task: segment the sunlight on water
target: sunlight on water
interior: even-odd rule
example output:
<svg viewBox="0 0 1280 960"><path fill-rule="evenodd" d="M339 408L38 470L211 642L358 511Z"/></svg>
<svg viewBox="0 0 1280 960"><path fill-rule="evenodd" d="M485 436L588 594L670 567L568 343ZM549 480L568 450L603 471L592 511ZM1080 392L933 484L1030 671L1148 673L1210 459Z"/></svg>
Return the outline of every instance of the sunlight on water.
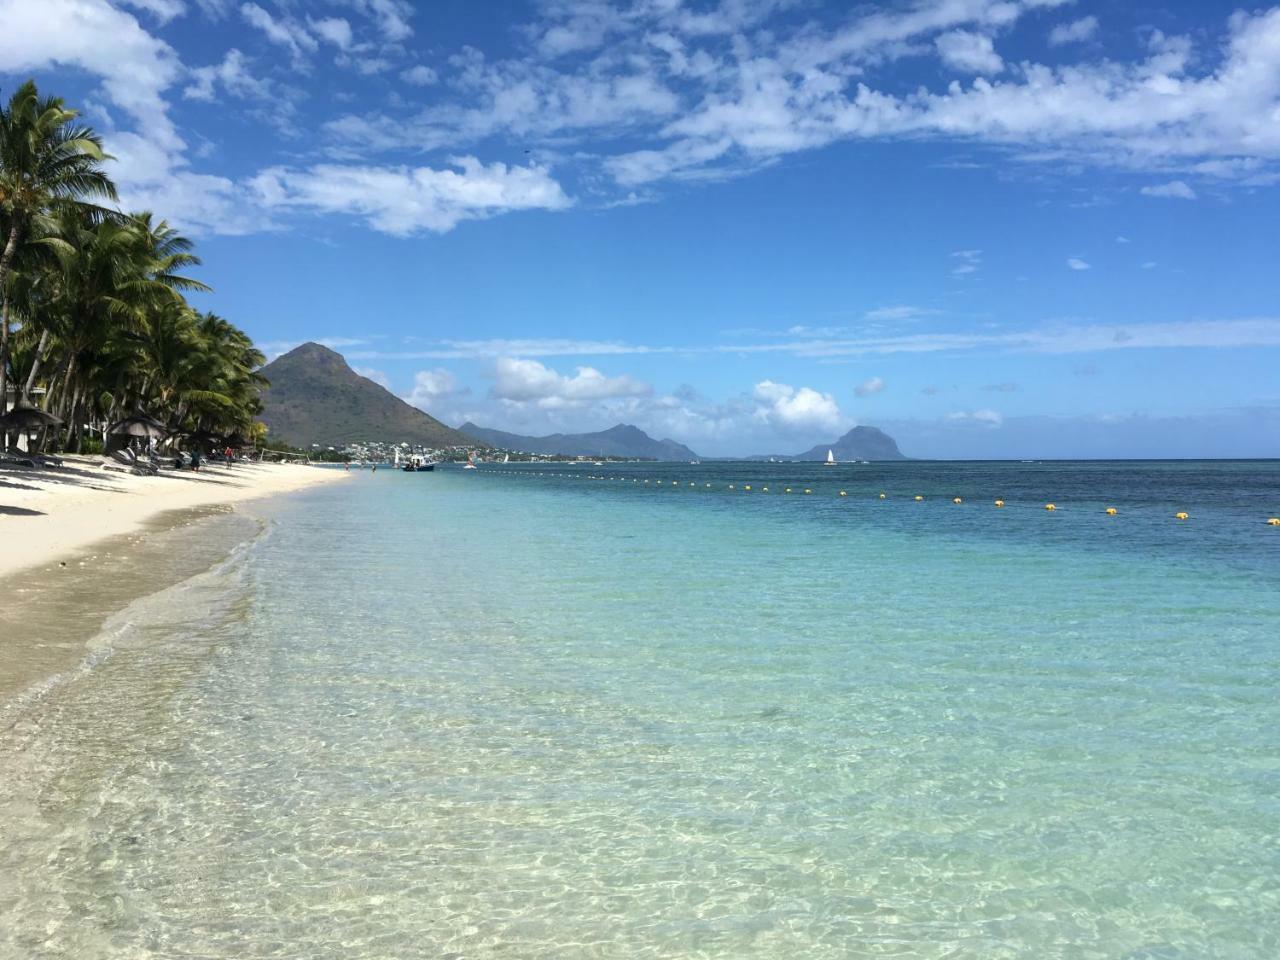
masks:
<svg viewBox="0 0 1280 960"><path fill-rule="evenodd" d="M108 661L25 734L29 760L63 771L96 724L137 736L90 739L104 753L83 773L44 780L5 864L30 871L20 910L3 913L0 955L18 957L554 957L1269 958L1280 955L1280 650L1280 533L1261 524L1280 475L1275 464L1131 467L908 464L831 477L815 466L604 467L606 480L534 476L528 467L409 476L384 471L274 505L272 530L237 563L178 600L198 630L153 599L154 641Z"/></svg>

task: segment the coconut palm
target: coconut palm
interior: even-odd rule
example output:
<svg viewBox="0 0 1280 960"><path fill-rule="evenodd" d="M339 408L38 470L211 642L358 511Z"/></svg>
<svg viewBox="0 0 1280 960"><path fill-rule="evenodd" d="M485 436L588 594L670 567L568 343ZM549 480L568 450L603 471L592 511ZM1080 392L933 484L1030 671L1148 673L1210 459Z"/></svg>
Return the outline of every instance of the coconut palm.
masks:
<svg viewBox="0 0 1280 960"><path fill-rule="evenodd" d="M3 247L0 251L0 295L6 300L0 315L0 399L6 395L10 325L7 304L7 282L20 246L47 213L61 203L81 204L92 198L115 200L115 187L101 167L106 158L99 136L89 128L75 123L77 112L67 109L59 97L41 97L33 80L20 86L6 106L0 106L0 217L3 223Z"/></svg>

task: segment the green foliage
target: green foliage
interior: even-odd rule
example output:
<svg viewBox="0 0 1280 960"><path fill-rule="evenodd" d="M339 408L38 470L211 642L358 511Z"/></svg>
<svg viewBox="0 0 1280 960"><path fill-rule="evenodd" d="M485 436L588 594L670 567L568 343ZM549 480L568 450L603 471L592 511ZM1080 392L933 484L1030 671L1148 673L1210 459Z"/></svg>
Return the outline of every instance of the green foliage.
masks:
<svg viewBox="0 0 1280 960"><path fill-rule="evenodd" d="M103 424L141 412L164 423L173 437L185 437L188 444L216 445L233 436L250 442L262 435L254 420L261 411L263 357L245 333L215 314L200 314L185 300L184 293L210 289L187 272L200 264L191 241L149 212L126 214L93 203L116 198L115 188L101 167L107 156L97 135L57 98L41 98L33 82L27 82L0 109L0 292L3 296L3 336L0 340L0 387L10 384L42 397L42 405L67 423L57 441L76 449L88 449L87 424Z"/></svg>

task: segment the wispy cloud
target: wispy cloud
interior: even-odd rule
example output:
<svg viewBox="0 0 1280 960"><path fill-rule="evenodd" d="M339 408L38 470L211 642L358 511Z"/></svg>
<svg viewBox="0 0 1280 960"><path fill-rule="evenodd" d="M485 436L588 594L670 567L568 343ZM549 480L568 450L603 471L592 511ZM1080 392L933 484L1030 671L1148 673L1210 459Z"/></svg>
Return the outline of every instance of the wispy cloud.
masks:
<svg viewBox="0 0 1280 960"><path fill-rule="evenodd" d="M1140 191L1143 195L1151 197L1170 198L1189 200L1197 200L1197 195L1193 188L1180 179L1161 184L1142 187Z"/></svg>

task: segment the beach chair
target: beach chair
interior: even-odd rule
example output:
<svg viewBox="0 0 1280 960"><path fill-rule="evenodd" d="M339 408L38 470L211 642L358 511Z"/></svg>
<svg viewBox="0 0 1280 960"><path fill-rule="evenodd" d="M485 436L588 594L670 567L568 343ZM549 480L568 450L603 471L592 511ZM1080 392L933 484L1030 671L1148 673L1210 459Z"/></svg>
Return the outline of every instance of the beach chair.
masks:
<svg viewBox="0 0 1280 960"><path fill-rule="evenodd" d="M158 467L147 461L141 461L127 449L122 449L114 451L103 457L104 465L109 469L124 469L137 475L155 476L158 472Z"/></svg>

